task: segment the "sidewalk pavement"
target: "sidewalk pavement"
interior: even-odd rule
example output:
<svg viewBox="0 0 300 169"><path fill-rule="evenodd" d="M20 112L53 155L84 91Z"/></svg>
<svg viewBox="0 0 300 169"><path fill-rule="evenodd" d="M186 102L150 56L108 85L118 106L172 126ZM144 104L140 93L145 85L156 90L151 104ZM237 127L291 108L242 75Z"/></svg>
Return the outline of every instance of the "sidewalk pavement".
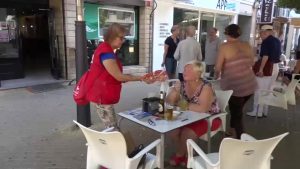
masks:
<svg viewBox="0 0 300 169"><path fill-rule="evenodd" d="M73 125L72 119L76 119L76 104L73 102L72 93L73 86L67 86L65 83L65 88L41 93L32 93L25 88L12 90L0 91L0 159L1 169L85 169L86 154L85 139L81 131ZM273 154L274 157L272 169L279 169L283 168L294 169L298 169L297 159L300 154L300 149L298 145L300 138L299 112L300 108L299 105L290 107L287 112L283 110L275 108L270 108L269 118L256 119L249 117L245 117L245 124L247 132L258 138L266 138L271 137L286 131L290 131L290 135L282 141ZM158 92L159 88L158 84L149 85L139 82L124 83L120 103L116 105L116 112L127 110L140 106L142 98L146 97L149 92ZM121 128L127 140L129 149L132 149L136 145L142 143L146 145L159 137L159 134L123 119L121 123ZM103 128L96 114L93 106L91 106L92 128L99 130ZM166 157L169 157L174 151L171 141L167 137ZM212 139L213 151L217 151L222 137ZM287 126L286 113L290 113L288 118L289 126ZM206 144L200 142L200 145L205 148ZM246 107L251 107L249 102Z"/></svg>
<svg viewBox="0 0 300 169"><path fill-rule="evenodd" d="M72 95L73 86L69 86L65 83L65 88L41 93L33 93L25 88L1 91L0 94L0 159L1 169L78 169L85 168L86 150L85 144L86 142L82 132L76 128L72 121L76 118L76 106L73 100ZM131 82L123 84L121 99L120 103L116 105L116 112L127 110L140 106L142 98L146 96L150 92L158 92L159 88L158 84L149 85L139 82ZM133 136L125 129L140 129L140 126L128 123L125 119L121 123L122 129L131 143L128 148L133 148L135 143L137 144L150 142L160 136L155 136L155 133L151 131L147 132L147 140L141 140L140 137ZM91 109L92 123L95 124L91 127L98 130L104 129L99 118L95 112L94 106L92 104ZM138 136L142 136L146 129L142 128L139 132Z"/></svg>

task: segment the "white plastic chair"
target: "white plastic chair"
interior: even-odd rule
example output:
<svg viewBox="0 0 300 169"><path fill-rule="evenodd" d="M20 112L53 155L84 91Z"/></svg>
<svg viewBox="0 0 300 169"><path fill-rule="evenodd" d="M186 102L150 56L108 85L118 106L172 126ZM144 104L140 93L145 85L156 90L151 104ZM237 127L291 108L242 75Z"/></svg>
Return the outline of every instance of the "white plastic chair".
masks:
<svg viewBox="0 0 300 169"><path fill-rule="evenodd" d="M99 165L111 169L136 169L140 160L145 153L146 155L146 159L144 165L144 169L151 169L155 168L159 166L158 159L159 159L160 145L160 139L153 142L133 157L131 158L128 157L127 152L126 142L123 136L120 132L116 131L111 131L114 129L112 128L107 129L101 132L90 129L82 125L76 121L72 121L79 126L86 138L87 142L87 164L86 169L99 169ZM155 156L147 152L156 147L156 156Z"/></svg>
<svg viewBox="0 0 300 169"><path fill-rule="evenodd" d="M229 90L225 91L221 90L215 90L215 92L221 113L213 115L210 117L209 117L207 121L208 121L210 128L212 125L212 121L217 118L220 118L222 122L222 125L217 130L208 132L207 134L201 136L200 139L206 141L208 141L208 152L210 152L210 143L209 138L213 137L215 135L220 131L226 132L226 117L227 113L226 108L228 104L228 102L233 92L233 90Z"/></svg>
<svg viewBox="0 0 300 169"><path fill-rule="evenodd" d="M300 76L300 74L293 74L292 77L292 81L289 83L292 83L291 86L289 84L286 91L287 93L287 98L288 104L295 105L296 105L296 98L295 91L297 87L298 89L300 79L296 80L298 79L295 79L296 76ZM294 86L295 84L295 88Z"/></svg>
<svg viewBox="0 0 300 169"><path fill-rule="evenodd" d="M230 138L224 138L220 146L220 152L218 153L205 154L193 140L187 140L188 160L187 168L200 169L270 169L271 154L277 145L288 133L285 133L268 139L260 140L256 140L252 137L248 135L242 135L241 140ZM194 149L199 156L193 156Z"/></svg>
<svg viewBox="0 0 300 169"><path fill-rule="evenodd" d="M286 88L281 88L281 92L274 91L268 90L260 90L258 100L258 104L262 106L264 105L268 105L278 107L280 107L287 110L288 108L288 104L295 105L296 105L296 103L295 90L300 80L295 79L294 76L299 74L293 74L293 76L292 80Z"/></svg>
<svg viewBox="0 0 300 169"><path fill-rule="evenodd" d="M202 75L202 79L203 78L205 77L206 69L206 63L203 61L201 62L204 72Z"/></svg>
<svg viewBox="0 0 300 169"><path fill-rule="evenodd" d="M161 91L162 91L167 94L169 93L170 87L173 87L171 86L175 85L176 82L180 82L180 80L178 79L169 79L161 83L160 90Z"/></svg>
<svg viewBox="0 0 300 169"><path fill-rule="evenodd" d="M292 77L292 79L288 86L280 86L276 85L272 86L272 89L275 89L283 91L280 93L285 93L286 95L286 99L288 104L292 105L296 105L295 89L299 86L299 82L300 80L295 79L296 76L300 76L300 74L293 74Z"/></svg>

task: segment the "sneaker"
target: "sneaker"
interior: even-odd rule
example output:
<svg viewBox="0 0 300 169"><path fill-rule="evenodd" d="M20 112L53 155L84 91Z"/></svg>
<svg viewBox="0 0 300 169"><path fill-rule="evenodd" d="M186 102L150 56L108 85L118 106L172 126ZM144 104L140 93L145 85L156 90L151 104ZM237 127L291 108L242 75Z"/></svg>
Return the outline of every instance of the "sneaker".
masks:
<svg viewBox="0 0 300 169"><path fill-rule="evenodd" d="M245 114L252 117L256 117L256 116L260 118L261 117L263 116L262 113L258 113L258 115L256 112L252 111L253 112L248 112Z"/></svg>

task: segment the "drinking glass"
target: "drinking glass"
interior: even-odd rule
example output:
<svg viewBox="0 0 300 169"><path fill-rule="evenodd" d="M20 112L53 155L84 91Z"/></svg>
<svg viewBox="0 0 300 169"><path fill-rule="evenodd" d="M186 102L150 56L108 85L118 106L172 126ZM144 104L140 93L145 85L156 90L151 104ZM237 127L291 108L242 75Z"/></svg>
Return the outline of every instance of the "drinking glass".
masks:
<svg viewBox="0 0 300 169"><path fill-rule="evenodd" d="M174 106L170 105L171 104L166 104L166 109L164 114L165 120L172 120L173 118L173 112Z"/></svg>

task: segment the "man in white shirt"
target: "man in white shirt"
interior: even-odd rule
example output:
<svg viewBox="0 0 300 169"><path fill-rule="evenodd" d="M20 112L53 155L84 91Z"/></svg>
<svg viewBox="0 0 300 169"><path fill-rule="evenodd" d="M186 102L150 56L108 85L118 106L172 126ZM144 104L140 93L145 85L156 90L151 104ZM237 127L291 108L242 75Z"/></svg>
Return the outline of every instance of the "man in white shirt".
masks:
<svg viewBox="0 0 300 169"><path fill-rule="evenodd" d="M181 41L178 45L176 50L174 54L174 58L178 61L178 78L182 81L184 80L182 75L184 68L185 64L193 60L196 60L201 61L202 59L201 48L199 43L195 40L194 35L195 37L196 28L193 26L188 26L186 29L186 33L187 37L186 39Z"/></svg>
<svg viewBox="0 0 300 169"><path fill-rule="evenodd" d="M214 28L210 28L208 32L208 36L206 40L205 49L205 59L204 59L206 66L206 72L210 73L210 77L213 77L214 75L214 68L217 57L218 50L221 42L220 41L219 37L216 35L218 31L218 29Z"/></svg>

